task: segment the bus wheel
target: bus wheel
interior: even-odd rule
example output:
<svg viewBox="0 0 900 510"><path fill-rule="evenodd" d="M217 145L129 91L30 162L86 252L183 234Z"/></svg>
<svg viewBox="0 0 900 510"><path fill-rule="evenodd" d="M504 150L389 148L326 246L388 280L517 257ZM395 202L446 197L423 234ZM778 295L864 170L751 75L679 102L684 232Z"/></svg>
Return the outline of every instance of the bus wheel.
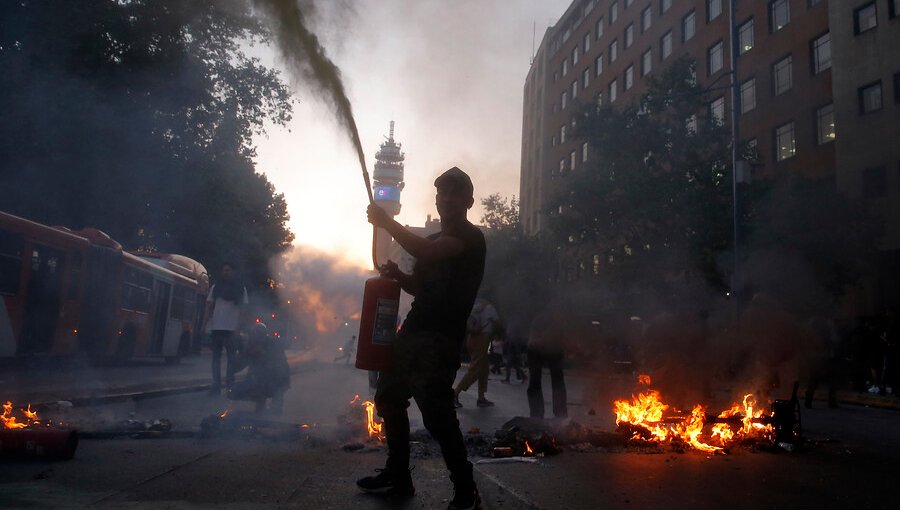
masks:
<svg viewBox="0 0 900 510"><path fill-rule="evenodd" d="M129 323L122 328L120 337L119 338L118 347L114 356L115 362L119 364L127 362L134 355L136 335L136 329L135 324Z"/></svg>

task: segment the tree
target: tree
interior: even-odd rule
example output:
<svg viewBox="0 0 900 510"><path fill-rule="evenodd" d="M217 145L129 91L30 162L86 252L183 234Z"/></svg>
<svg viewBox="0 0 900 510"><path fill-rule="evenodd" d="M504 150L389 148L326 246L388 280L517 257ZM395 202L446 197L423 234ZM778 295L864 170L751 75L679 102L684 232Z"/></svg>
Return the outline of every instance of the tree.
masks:
<svg viewBox="0 0 900 510"><path fill-rule="evenodd" d="M252 137L268 121L283 125L291 118L291 94L276 72L243 53L242 44L265 41L267 34L244 1L186 2L175 0L103 0L75 3L49 0L42 2L4 2L0 8L0 63L5 71L0 76L0 152L0 187L10 191L4 199L3 209L38 221L74 227L93 226L106 231L127 248L178 252L196 258L214 270L225 258L254 267L252 278L264 282L268 258L284 249L293 237L286 227L288 217L283 196L254 168Z"/></svg>
<svg viewBox="0 0 900 510"><path fill-rule="evenodd" d="M682 56L656 77L649 77L647 91L638 102L618 109L608 105L585 105L575 117L575 137L588 143L588 159L581 167L562 172L556 177L559 191L554 208L548 212L555 243L560 247L562 271L570 278L586 280L592 285L627 287L640 293L651 292L664 299L676 302L686 279L705 281L714 286L724 286L725 279L717 261L731 243L731 181L729 155L729 136L722 123L709 112L708 93L696 84L693 61Z"/></svg>
<svg viewBox="0 0 900 510"><path fill-rule="evenodd" d="M487 254L485 264L485 273L482 285L489 299L493 300L504 321L518 327L521 334L526 333L531 319L539 311L539 306L545 302L549 289L546 271L549 261L544 244L540 238L527 236L521 231L519 220L519 203L516 197L508 199L496 193L480 200L484 211L480 222L486 227Z"/></svg>

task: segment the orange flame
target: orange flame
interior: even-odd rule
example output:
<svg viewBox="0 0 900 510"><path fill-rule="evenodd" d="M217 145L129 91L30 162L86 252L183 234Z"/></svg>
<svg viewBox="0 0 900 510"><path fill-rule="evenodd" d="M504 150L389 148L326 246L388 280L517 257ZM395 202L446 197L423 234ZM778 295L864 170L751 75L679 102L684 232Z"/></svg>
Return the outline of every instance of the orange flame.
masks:
<svg viewBox="0 0 900 510"><path fill-rule="evenodd" d="M229 413L229 409L227 409L220 413L219 416L221 418L225 418Z"/></svg>
<svg viewBox="0 0 900 510"><path fill-rule="evenodd" d="M360 400L360 397L357 393L352 400L348 403L352 406L353 405Z"/></svg>
<svg viewBox="0 0 900 510"><path fill-rule="evenodd" d="M664 403L658 391L650 389L633 394L631 400L623 399L614 401L613 406L617 426L626 423L635 427L631 440L645 440L662 443L679 442L687 443L695 449L709 453L721 452L732 441L755 437L770 438L774 432L772 425L767 423L760 423L759 419L766 416L766 412L758 406L751 394L744 395L742 404L733 404L731 408L719 414L717 418L727 418L740 416L742 425L736 433L728 423L717 423L712 426L709 438L722 446L714 446L702 440L706 421L706 409L700 404L695 405L689 417L681 417L678 411ZM638 380L639 384L649 385L650 377L642 374ZM666 419L666 413L669 409L677 416Z"/></svg>
<svg viewBox="0 0 900 510"><path fill-rule="evenodd" d="M367 428L369 437L375 437L381 440L381 435L383 424L376 422L374 418L375 412L375 406L374 402L368 400L362 403L365 407L367 418Z"/></svg>
<svg viewBox="0 0 900 510"><path fill-rule="evenodd" d="M526 439L525 444L525 450L524 455L527 456L534 456L534 451Z"/></svg>
<svg viewBox="0 0 900 510"><path fill-rule="evenodd" d="M40 419L37 413L31 410L29 403L27 408L21 408L20 410L24 416L24 421L20 421L13 413L13 405L11 401L8 401L2 405L3 411L2 415L0 415L0 421L2 421L4 427L10 429L20 429L42 425Z"/></svg>

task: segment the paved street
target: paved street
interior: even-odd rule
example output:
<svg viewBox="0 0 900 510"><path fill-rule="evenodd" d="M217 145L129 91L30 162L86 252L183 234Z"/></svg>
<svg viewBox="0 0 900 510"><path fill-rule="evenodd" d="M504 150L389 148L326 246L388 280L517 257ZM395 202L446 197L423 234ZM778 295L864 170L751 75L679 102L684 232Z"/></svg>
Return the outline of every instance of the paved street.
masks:
<svg viewBox="0 0 900 510"><path fill-rule="evenodd" d="M452 491L434 444L414 446L416 497L401 503L359 493L353 482L383 464L384 452L375 444L350 452L342 447L355 441L341 436L338 417L347 413L353 395L369 396L365 372L346 366L307 362L297 364L282 416L266 416L267 421L315 425L309 433L295 440L252 438L83 439L73 460L52 462L7 462L0 464L0 507L5 508L401 508L443 508ZM641 450L636 448L565 450L559 455L540 459L537 463L476 464L476 475L486 508L594 509L601 508L896 508L893 495L900 472L900 416L893 410L844 405L838 409L816 408L803 413L806 436L814 442L806 451L791 454L737 450L726 456ZM85 431L109 430L125 419L144 421L165 418L171 420L175 431L196 432L202 419L230 407L227 400L198 391L152 398L115 400L103 405L78 406L57 416ZM528 414L523 385L491 380L488 395L498 406L485 409L475 407L474 388L464 395L459 415L464 432L476 427L490 434L513 416ZM615 427L606 396L616 380L577 374L568 378L571 420L610 432ZM229 410L241 417L253 410L250 402L235 402ZM421 428L421 419L414 405L410 408L413 428Z"/></svg>

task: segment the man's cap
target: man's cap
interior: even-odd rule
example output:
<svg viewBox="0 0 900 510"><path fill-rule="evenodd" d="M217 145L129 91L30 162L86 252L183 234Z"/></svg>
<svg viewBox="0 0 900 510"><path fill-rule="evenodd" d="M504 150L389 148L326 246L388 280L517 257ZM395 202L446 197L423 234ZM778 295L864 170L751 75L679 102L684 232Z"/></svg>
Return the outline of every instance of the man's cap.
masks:
<svg viewBox="0 0 900 510"><path fill-rule="evenodd" d="M474 191L474 187L470 178L466 173L459 168L454 166L443 173L435 179L434 184L437 189L447 185L452 185L457 186L466 191L469 195L473 195Z"/></svg>

